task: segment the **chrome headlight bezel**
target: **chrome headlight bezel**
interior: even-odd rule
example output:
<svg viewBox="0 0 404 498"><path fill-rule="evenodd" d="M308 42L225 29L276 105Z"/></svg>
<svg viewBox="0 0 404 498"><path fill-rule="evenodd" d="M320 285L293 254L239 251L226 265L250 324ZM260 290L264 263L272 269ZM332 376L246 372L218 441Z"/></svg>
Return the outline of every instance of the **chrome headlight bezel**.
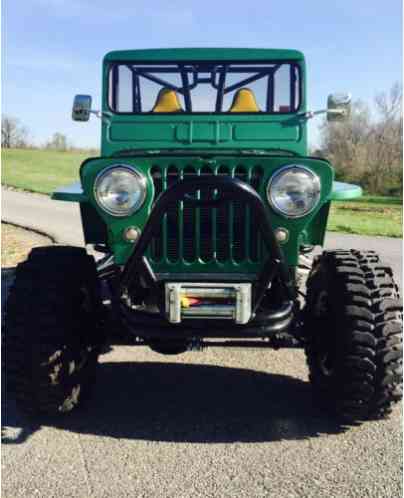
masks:
<svg viewBox="0 0 404 498"><path fill-rule="evenodd" d="M93 191L94 198L98 206L104 211L112 216L121 218L130 216L141 209L147 197L147 178L141 171L134 166L120 163L108 166L98 173L95 179ZM119 212L110 208L104 204L99 195L99 188L101 181L113 171L115 172L119 170L129 172L138 182L140 186L140 197L136 204L124 212Z"/></svg>
<svg viewBox="0 0 404 498"><path fill-rule="evenodd" d="M266 193L268 202L274 211L282 215L283 217L291 219L301 218L311 213L318 206L321 196L321 181L319 176L309 168L303 165L297 164L289 164L291 165L286 165L277 170L272 176L269 181L266 189ZM272 188L275 181L290 170L296 170L303 171L309 175L312 179L316 189L316 198L312 205L307 209L297 214L292 214L284 211L278 206L273 196L274 193Z"/></svg>

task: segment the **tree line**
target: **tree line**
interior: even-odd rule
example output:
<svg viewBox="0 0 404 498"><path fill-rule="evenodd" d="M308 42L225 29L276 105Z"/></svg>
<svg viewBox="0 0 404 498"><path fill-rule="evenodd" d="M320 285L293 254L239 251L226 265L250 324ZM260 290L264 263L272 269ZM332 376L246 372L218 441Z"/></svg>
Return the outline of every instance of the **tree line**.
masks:
<svg viewBox="0 0 404 498"><path fill-rule="evenodd" d="M320 148L314 151L313 154L330 160L336 171L336 180L358 183L369 193L385 195L401 195L403 187L403 149L402 134L403 130L402 113L402 86L396 82L389 91L381 93L375 97L372 113L369 105L359 100L353 102L351 115L345 122L328 122L324 120L320 127ZM18 119L8 116L2 116L2 148L34 148L29 142L29 133L26 127L22 125ZM43 147L49 149L62 151L77 150L62 133L56 132Z"/></svg>
<svg viewBox="0 0 404 498"><path fill-rule="evenodd" d="M2 117L1 124L1 146L4 148L13 148L28 149L41 148L60 151L82 150L70 143L65 135L59 132L55 132L52 136L46 143L39 147L33 145L29 137L29 129L23 125L20 120L14 117L6 115Z"/></svg>
<svg viewBox="0 0 404 498"><path fill-rule="evenodd" d="M314 153L329 159L336 171L336 179L360 184L368 193L384 195L402 195L403 183L403 148L402 135L403 131L402 110L402 86L396 82L389 91L378 94L375 98L372 113L370 106L360 100L353 102L351 115L347 121L341 122L330 122L324 121L320 128L321 148Z"/></svg>

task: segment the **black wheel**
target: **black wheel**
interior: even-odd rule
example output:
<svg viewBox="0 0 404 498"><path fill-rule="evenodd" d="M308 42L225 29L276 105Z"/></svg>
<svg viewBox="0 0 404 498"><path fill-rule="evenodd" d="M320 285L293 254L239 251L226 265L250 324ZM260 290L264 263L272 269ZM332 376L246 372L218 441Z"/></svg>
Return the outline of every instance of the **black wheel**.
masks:
<svg viewBox="0 0 404 498"><path fill-rule="evenodd" d="M381 263L377 254L372 251L341 250L323 253L314 263L307 284L307 299L305 311L306 351L309 369L309 376L316 393L336 414L351 422L386 417L391 411L392 405L402 399L402 308L397 286L394 282L391 268Z"/></svg>
<svg viewBox="0 0 404 498"><path fill-rule="evenodd" d="M100 347L103 341L100 319L101 304L98 280L94 259L86 254L84 249L72 247L53 246L33 249L27 260L17 267L15 281L8 298L6 310L6 371L9 393L14 396L18 406L23 411L31 415L52 414L71 411L89 396L95 380L95 373Z"/></svg>

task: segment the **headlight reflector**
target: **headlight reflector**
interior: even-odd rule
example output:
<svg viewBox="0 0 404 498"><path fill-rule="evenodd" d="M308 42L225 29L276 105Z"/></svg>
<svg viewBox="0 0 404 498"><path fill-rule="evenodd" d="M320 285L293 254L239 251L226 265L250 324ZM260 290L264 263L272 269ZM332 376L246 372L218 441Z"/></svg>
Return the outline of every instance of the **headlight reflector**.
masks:
<svg viewBox="0 0 404 498"><path fill-rule="evenodd" d="M143 204L146 197L146 179L144 175L134 167L126 165L114 165L102 171L95 180L94 193L97 202L100 207L110 214L116 216L128 216L140 209Z"/></svg>
<svg viewBox="0 0 404 498"><path fill-rule="evenodd" d="M313 210L319 202L321 190L321 185L319 177L309 169L303 166L297 165L291 165L283 168L274 174L268 184L267 191L268 200L274 210L289 218L295 218L304 216Z"/></svg>

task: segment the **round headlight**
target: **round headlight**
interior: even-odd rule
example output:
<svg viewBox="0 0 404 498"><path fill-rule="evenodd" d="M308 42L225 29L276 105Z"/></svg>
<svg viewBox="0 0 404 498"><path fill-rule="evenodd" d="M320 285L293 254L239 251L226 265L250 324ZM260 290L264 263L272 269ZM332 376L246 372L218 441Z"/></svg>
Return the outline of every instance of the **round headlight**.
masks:
<svg viewBox="0 0 404 498"><path fill-rule="evenodd" d="M100 207L110 214L116 216L127 216L132 214L141 208L146 197L146 179L144 175L132 166L122 165L116 165L108 168L101 172L96 179L94 189L94 194L97 202Z"/></svg>
<svg viewBox="0 0 404 498"><path fill-rule="evenodd" d="M319 177L309 169L303 166L295 165L291 165L283 168L274 174L269 183L267 189L267 194L268 200L274 210L287 217L294 218L301 217L311 212L319 202L321 190L321 185Z"/></svg>

